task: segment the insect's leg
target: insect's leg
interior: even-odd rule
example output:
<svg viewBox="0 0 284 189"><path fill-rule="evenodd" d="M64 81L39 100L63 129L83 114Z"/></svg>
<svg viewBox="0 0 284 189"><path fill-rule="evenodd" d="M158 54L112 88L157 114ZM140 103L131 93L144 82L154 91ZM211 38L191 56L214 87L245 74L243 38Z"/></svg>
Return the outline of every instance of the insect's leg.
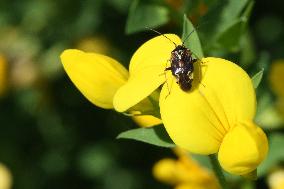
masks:
<svg viewBox="0 0 284 189"><path fill-rule="evenodd" d="M161 76L166 74L166 71L168 71L172 69L171 67L166 67L168 68L165 68L164 72L158 75Z"/></svg>
<svg viewBox="0 0 284 189"><path fill-rule="evenodd" d="M174 80L172 79L171 81L170 88L167 89L169 89L168 93L165 98L165 99L170 95L173 83Z"/></svg>
<svg viewBox="0 0 284 189"><path fill-rule="evenodd" d="M167 78L166 71L171 70L171 67L167 67L167 63L171 61L169 60L167 60L165 67L164 73L166 85L167 86L168 94L166 97L170 94L169 84L168 83Z"/></svg>
<svg viewBox="0 0 284 189"><path fill-rule="evenodd" d="M202 63L200 64L202 64L206 63L202 61L201 58L198 57L198 55L191 51L191 52L196 58L194 62L198 60Z"/></svg>

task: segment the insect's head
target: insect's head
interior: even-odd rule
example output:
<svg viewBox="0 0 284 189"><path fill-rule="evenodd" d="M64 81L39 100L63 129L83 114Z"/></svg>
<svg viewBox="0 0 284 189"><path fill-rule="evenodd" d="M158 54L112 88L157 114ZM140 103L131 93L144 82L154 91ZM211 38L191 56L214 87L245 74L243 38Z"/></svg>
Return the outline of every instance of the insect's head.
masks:
<svg viewBox="0 0 284 189"><path fill-rule="evenodd" d="M172 55L175 56L182 57L183 55L187 50L187 48L183 45L177 45L175 49L172 51Z"/></svg>

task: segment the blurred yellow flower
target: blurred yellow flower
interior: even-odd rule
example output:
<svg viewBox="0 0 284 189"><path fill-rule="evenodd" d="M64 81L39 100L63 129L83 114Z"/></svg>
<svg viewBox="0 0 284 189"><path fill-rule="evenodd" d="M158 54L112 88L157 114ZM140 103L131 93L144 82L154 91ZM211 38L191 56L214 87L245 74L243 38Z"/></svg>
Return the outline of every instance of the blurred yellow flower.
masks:
<svg viewBox="0 0 284 189"><path fill-rule="evenodd" d="M177 148L175 149L177 156L178 154L178 159L165 158L159 161L154 165L153 170L153 174L156 179L162 182L175 186L175 189L216 189L220 188L216 179L213 173L206 169L202 167L196 162L187 155L183 150Z"/></svg>
<svg viewBox="0 0 284 189"><path fill-rule="evenodd" d="M36 63L29 59L21 59L23 60L16 61L12 64L10 72L10 81L13 88L17 89L28 88L35 85L35 84L38 80L40 76L39 69L38 65Z"/></svg>
<svg viewBox="0 0 284 189"><path fill-rule="evenodd" d="M12 184L12 176L9 170L4 164L0 163L0 189L10 189Z"/></svg>
<svg viewBox="0 0 284 189"><path fill-rule="evenodd" d="M246 175L254 171L266 156L268 149L268 142L265 134L253 121L256 109L256 102L254 88L248 75L237 65L225 59L209 57L195 63L194 81L191 91L185 92L181 90L170 72L165 73L165 67L175 46L166 38L170 39L176 44L182 43L179 37L173 34L166 34L167 38L161 36L156 37L143 44L134 54L130 61L129 72L115 60L103 55L92 53L86 53L76 50L65 50L61 56L65 70L73 82L84 95L92 102L98 106L105 108L113 108L119 112L130 112L141 103L151 101L148 97L164 83L169 84L162 86L159 100L160 112L163 123L168 133L176 145L194 153L207 155L217 153L221 166L230 173L240 175Z"/></svg>
<svg viewBox="0 0 284 189"><path fill-rule="evenodd" d="M3 94L5 91L7 87L7 76L8 78L7 73L8 70L7 65L8 67L7 63L6 58L2 55L0 53L0 96L3 95Z"/></svg>
<svg viewBox="0 0 284 189"><path fill-rule="evenodd" d="M272 63L271 70L269 74L269 79L271 88L273 91L277 96L276 103L276 107L277 109L281 114L284 118L284 81L284 59L280 59Z"/></svg>
<svg viewBox="0 0 284 189"><path fill-rule="evenodd" d="M272 90L274 91L276 95L284 97L284 63L284 59L280 59L272 63L271 68L269 75L269 79Z"/></svg>
<svg viewBox="0 0 284 189"><path fill-rule="evenodd" d="M107 54L109 52L110 48L110 46L108 42L105 38L101 37L93 36L95 37L89 37L81 39L76 46L76 48L80 49L84 51L95 52L101 54Z"/></svg>
<svg viewBox="0 0 284 189"><path fill-rule="evenodd" d="M275 171L271 174L269 175L268 180L268 184L270 189L283 189L284 187L284 170L282 169Z"/></svg>

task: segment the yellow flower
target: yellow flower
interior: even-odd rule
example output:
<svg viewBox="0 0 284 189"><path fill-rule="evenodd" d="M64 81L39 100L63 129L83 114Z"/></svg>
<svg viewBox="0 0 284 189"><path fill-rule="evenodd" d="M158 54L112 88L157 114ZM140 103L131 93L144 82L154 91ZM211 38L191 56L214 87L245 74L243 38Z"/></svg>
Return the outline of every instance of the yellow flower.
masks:
<svg viewBox="0 0 284 189"><path fill-rule="evenodd" d="M268 180L268 184L270 189L283 189L284 187L284 170L282 169L275 171L271 174L269 175Z"/></svg>
<svg viewBox="0 0 284 189"><path fill-rule="evenodd" d="M160 97L160 111L163 122L168 133L174 142L179 146L191 152L206 155L220 152L218 158L223 168L230 173L241 175L245 175L255 170L265 157L268 150L268 144L266 136L260 128L253 123L256 107L256 102L254 90L252 83L249 77L242 69L232 62L223 59L210 57L212 58L204 58L195 64L195 69L193 86L191 92L183 92L175 82L175 78L168 72L166 76L168 85L163 85ZM143 44L136 52L132 58L130 64L130 79L119 89L114 98L114 106L117 111L125 111L149 95L165 81L164 75L162 74L165 68L165 64L175 46L171 43L163 36L159 36ZM177 44L181 44L180 39L174 35L166 35Z"/></svg>
<svg viewBox="0 0 284 189"><path fill-rule="evenodd" d="M63 64L65 70L74 84L88 100L97 106L102 108L109 109L113 109L113 98L118 89L128 80L128 71L120 63L113 59L107 56L101 54L91 53L86 53L82 51L74 49L70 49L64 51L61 56L61 60ZM161 123L161 120L150 115L141 115L139 116L134 116L133 119L141 126L147 127L159 124ZM144 99L143 104L144 109L151 108L148 101Z"/></svg>
<svg viewBox="0 0 284 189"><path fill-rule="evenodd" d="M12 176L9 170L4 164L0 163L0 189L10 189L12 184Z"/></svg>
<svg viewBox="0 0 284 189"><path fill-rule="evenodd" d="M76 46L76 48L80 49L84 51L89 51L98 53L103 54L105 54L109 52L110 50L110 46L108 42L104 37L100 37L94 36L95 37L90 37L84 38L79 41Z"/></svg>
<svg viewBox="0 0 284 189"><path fill-rule="evenodd" d="M73 50L65 51L61 57L66 71L74 83L91 102L103 108L114 108L120 112L130 111L146 99L164 83L168 82L162 88L159 101L161 118L168 133L176 145L194 153L207 155L217 153L221 166L228 172L239 175L246 175L254 171L266 156L268 149L268 142L265 134L253 121L256 109L255 93L249 76L237 65L224 59L209 57L195 63L194 81L191 91L185 92L181 90L170 72L165 73L165 68L175 44L181 44L180 38L172 34L165 35L175 43L171 43L165 36L158 36L144 43L134 54L129 64L129 78L127 75L127 71L111 58L101 55Z"/></svg>
<svg viewBox="0 0 284 189"><path fill-rule="evenodd" d="M7 87L7 62L4 56L2 55L0 55L0 96L4 93Z"/></svg>
<svg viewBox="0 0 284 189"><path fill-rule="evenodd" d="M188 156L185 152L178 148L179 149L175 149L178 156L177 161L176 159L166 158L159 161L154 165L153 170L153 174L156 179L168 184L175 186L175 189L194 189L198 188L203 189L218 189L219 187L218 183L216 179L213 174L206 169L202 167L196 162Z"/></svg>

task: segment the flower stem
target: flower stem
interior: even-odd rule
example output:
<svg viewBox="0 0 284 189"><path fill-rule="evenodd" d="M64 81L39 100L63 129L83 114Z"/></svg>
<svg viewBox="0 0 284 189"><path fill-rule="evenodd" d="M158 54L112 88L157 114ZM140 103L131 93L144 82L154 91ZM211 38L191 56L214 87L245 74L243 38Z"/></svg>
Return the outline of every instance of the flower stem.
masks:
<svg viewBox="0 0 284 189"><path fill-rule="evenodd" d="M219 163L217 159L215 154L211 154L210 156L209 154L210 161L213 169L217 178L218 178L220 185L222 189L228 189L227 183L223 173L222 168L221 168Z"/></svg>

